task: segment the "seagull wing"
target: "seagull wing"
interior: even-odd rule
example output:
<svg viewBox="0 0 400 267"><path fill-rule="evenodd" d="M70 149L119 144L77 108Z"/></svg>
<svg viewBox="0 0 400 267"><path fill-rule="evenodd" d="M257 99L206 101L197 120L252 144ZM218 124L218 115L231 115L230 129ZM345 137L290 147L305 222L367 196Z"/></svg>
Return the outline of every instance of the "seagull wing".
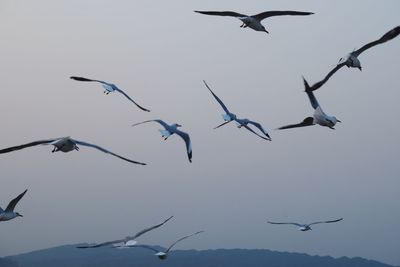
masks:
<svg viewBox="0 0 400 267"><path fill-rule="evenodd" d="M78 246L76 247L82 249L91 248L95 248L107 246L115 244L122 243L126 241L125 239L121 239L119 240L109 241L97 244L84 246Z"/></svg>
<svg viewBox="0 0 400 267"><path fill-rule="evenodd" d="M260 21L266 18L274 16L293 15L311 15L315 13L310 12L292 11L267 11L256 15L250 16Z"/></svg>
<svg viewBox="0 0 400 267"><path fill-rule="evenodd" d="M301 227L303 226L302 224L291 222L274 222L268 221L269 224L283 225L287 225L287 224L289 225L293 225Z"/></svg>
<svg viewBox="0 0 400 267"><path fill-rule="evenodd" d="M189 161L192 162L192 146L189 134L186 133L177 129L175 132L178 135L185 141L187 153Z"/></svg>
<svg viewBox="0 0 400 267"><path fill-rule="evenodd" d="M115 86L114 89L125 96L127 98L139 108L144 111L149 112L151 111L143 107L138 104L123 91Z"/></svg>
<svg viewBox="0 0 400 267"><path fill-rule="evenodd" d="M144 229L137 233L133 236L132 237L128 237L125 239L129 240L127 241L135 239L148 232L155 229L160 227L166 223L171 219L174 217L172 216L170 217L163 222L154 226Z"/></svg>
<svg viewBox="0 0 400 267"><path fill-rule="evenodd" d="M99 80L92 79L76 76L72 76L69 78L77 81L88 82L98 82L103 84L107 84L109 83Z"/></svg>
<svg viewBox="0 0 400 267"><path fill-rule="evenodd" d="M269 135L265 129L264 129L260 123L253 121L249 120L248 123L253 125L259 129L270 141L271 139Z"/></svg>
<svg viewBox="0 0 400 267"><path fill-rule="evenodd" d="M185 239L189 238L193 236L204 232L205 231L199 231L195 233L181 238L174 242L165 252L166 253L168 253L172 248L174 246L181 241Z"/></svg>
<svg viewBox="0 0 400 267"><path fill-rule="evenodd" d="M142 124L150 122L156 122L160 124L166 129L170 126L169 125L163 121L159 119L155 119L153 120L148 120L141 122L133 124L132 126L136 126Z"/></svg>
<svg viewBox="0 0 400 267"><path fill-rule="evenodd" d="M342 218L339 219L327 221L323 221L315 222L308 224L309 226L317 224L326 223L333 223L338 222L344 219Z"/></svg>
<svg viewBox="0 0 400 267"><path fill-rule="evenodd" d="M345 65L345 63L341 63L337 65L325 76L325 78L324 79L316 83L307 89L307 91L313 91L318 89L324 85L330 78L332 75Z"/></svg>
<svg viewBox="0 0 400 267"><path fill-rule="evenodd" d="M271 140L267 138L266 137L262 136L261 135L257 133L247 125L242 125L244 128L256 135L261 138L267 140Z"/></svg>
<svg viewBox="0 0 400 267"><path fill-rule="evenodd" d="M221 106L226 113L228 114L230 113L229 111L220 98L216 95L214 93L210 88L206 82L206 81L203 80L203 81L205 85L212 94L217 101Z"/></svg>
<svg viewBox="0 0 400 267"><path fill-rule="evenodd" d="M17 204L25 194L27 192L27 188L26 190L11 201L10 202L6 208L5 211L8 212L12 212Z"/></svg>
<svg viewBox="0 0 400 267"><path fill-rule="evenodd" d="M7 148L3 149L0 150L0 154L11 152L17 150L19 150L30 147L43 144L48 144L59 139L51 139L49 140L45 140L37 141L21 145Z"/></svg>
<svg viewBox="0 0 400 267"><path fill-rule="evenodd" d="M194 12L207 15L227 16L236 17L247 17L247 15L242 14L230 11L194 11Z"/></svg>
<svg viewBox="0 0 400 267"><path fill-rule="evenodd" d="M379 39L369 43L365 45L359 49L351 53L355 56L358 57L361 53L370 48L379 44L381 44L393 39L399 35L400 33L400 26L398 26L386 33L380 38Z"/></svg>
<svg viewBox="0 0 400 267"><path fill-rule="evenodd" d="M312 91L311 89L310 91L310 87L308 83L304 77L303 78L304 85L305 87L305 91L307 94L309 98L311 104L314 109L316 109L320 106Z"/></svg>
<svg viewBox="0 0 400 267"><path fill-rule="evenodd" d="M301 127L310 126L314 125L314 121L313 117L308 117L304 119L303 122L302 122L298 124L294 124L283 126L277 129L280 130L294 128Z"/></svg>
<svg viewBox="0 0 400 267"><path fill-rule="evenodd" d="M146 163L143 163L135 161L129 159L116 154L101 147L96 145L84 142L83 141L73 140L73 142L80 145L94 148L102 152L112 155L121 159L127 161L131 163L142 165L146 165Z"/></svg>

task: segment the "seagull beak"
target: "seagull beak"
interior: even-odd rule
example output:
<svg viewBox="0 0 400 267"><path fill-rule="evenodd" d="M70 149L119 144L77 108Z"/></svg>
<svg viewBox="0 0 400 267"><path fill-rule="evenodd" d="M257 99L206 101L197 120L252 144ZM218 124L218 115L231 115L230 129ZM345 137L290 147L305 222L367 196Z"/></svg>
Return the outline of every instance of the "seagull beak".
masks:
<svg viewBox="0 0 400 267"><path fill-rule="evenodd" d="M337 119L337 122L342 123L341 121Z"/></svg>
<svg viewBox="0 0 400 267"><path fill-rule="evenodd" d="M17 212L17 216L22 217L24 216L22 215L18 213Z"/></svg>
<svg viewBox="0 0 400 267"><path fill-rule="evenodd" d="M265 31L268 35L270 33L265 29L264 28L264 33Z"/></svg>
<svg viewBox="0 0 400 267"><path fill-rule="evenodd" d="M362 67L361 66L357 68L360 69L358 70L362 71Z"/></svg>

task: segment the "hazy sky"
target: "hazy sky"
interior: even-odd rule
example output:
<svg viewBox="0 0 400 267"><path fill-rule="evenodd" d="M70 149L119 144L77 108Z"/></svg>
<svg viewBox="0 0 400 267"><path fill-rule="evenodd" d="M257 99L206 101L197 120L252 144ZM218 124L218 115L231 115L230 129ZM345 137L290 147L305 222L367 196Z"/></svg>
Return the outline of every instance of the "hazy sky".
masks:
<svg viewBox="0 0 400 267"><path fill-rule="evenodd" d="M104 241L125 236L174 215L174 221L140 239L144 243L167 245L179 236L203 229L204 234L179 245L176 249L257 248L337 256L360 256L400 265L400 236L399 219L400 185L398 103L399 96L400 38L367 51L360 56L364 71L343 68L323 87L315 93L324 110L342 121L335 131L318 126L284 131L273 131L276 127L300 121L313 112L303 88L301 75L313 83L321 79L343 55L379 37L399 24L400 1L345 0L335 1L305 0L218 0L123 1L99 0L38 1L2 0L0 4L0 68L2 80L0 103L2 148L36 140L65 136L96 143L135 160L147 162L148 166L133 165L85 147L78 152L51 154L51 147L36 147L0 156L1 181L0 204L4 209L8 201L28 187L28 192L16 208L24 217L0 224L0 257L63 244ZM276 17L263 21L271 35L240 28L241 22L233 18L205 16L192 12L196 10L231 10L252 15L267 10L295 10L316 12L312 17ZM222 122L222 110L201 82L204 78L235 114L261 122L270 131L273 142L267 142L232 124L216 130L212 128ZM193 164L187 161L183 142L176 135L162 142L157 125L149 124L131 128L131 124L154 117L180 123L191 136L193 144ZM142 112L118 94L103 95L100 85L75 82L69 79L72 74L114 82L152 112ZM341 223L317 226L310 232L298 232L295 227L267 225L266 220L306 222L344 217Z"/></svg>

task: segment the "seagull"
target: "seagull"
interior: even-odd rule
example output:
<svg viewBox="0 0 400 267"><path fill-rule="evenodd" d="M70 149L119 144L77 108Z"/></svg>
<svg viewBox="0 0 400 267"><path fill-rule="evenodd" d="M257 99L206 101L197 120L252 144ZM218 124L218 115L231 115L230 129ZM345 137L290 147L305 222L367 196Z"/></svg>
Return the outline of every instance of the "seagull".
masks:
<svg viewBox="0 0 400 267"><path fill-rule="evenodd" d="M191 142L190 137L187 133L179 130L178 127L182 127L182 125L176 123L169 125L167 123L160 119L155 119L153 120L149 120L134 124L131 126L136 126L142 124L150 122L156 122L160 124L164 127L164 130L161 129L159 130L164 140L167 140L170 135L176 134L182 138L185 141L187 154L190 163L191 161L192 163L192 146Z"/></svg>
<svg viewBox="0 0 400 267"><path fill-rule="evenodd" d="M90 82L96 82L101 83L104 89L104 93L107 95L111 92L117 91L118 92L122 94L127 98L139 108L144 111L149 112L151 111L143 107L138 104L131 98L122 90L120 89L114 84L99 80L90 79L82 77L72 76L69 78L77 81Z"/></svg>
<svg viewBox="0 0 400 267"><path fill-rule="evenodd" d="M246 119L239 119L235 114L231 113L222 101L210 88L207 83L203 80L204 83L208 90L209 90L216 100L218 102L225 112L222 116L225 122L215 127L214 129L216 129L234 120L237 124L238 128L244 127L246 129L263 139L271 141L271 138L261 125L260 123ZM262 136L249 127L248 124L250 124L258 128L265 136L266 137Z"/></svg>
<svg viewBox="0 0 400 267"><path fill-rule="evenodd" d="M0 206L0 222L3 221L7 221L13 219L17 217L23 217L22 215L17 212L14 212L14 210L18 202L20 201L27 191L27 188L26 190L11 201L10 202L4 211Z"/></svg>
<svg viewBox="0 0 400 267"><path fill-rule="evenodd" d="M298 226L300 231L308 231L313 229L309 226L313 225L325 223L333 223L338 222L344 219L342 218L338 219L329 221L321 221L315 222L308 224L302 224L291 222L274 222L268 221L268 223L273 224L288 224Z"/></svg>
<svg viewBox="0 0 400 267"><path fill-rule="evenodd" d="M183 240L193 236L204 232L205 231L201 231L185 236L181 238L176 241L165 250L163 251L161 251L152 246L146 245L130 245L126 247L138 247L148 249L153 251L156 252L155 256L156 256L161 260L165 260L168 256L168 254L172 248L173 247L179 242ZM119 247L124 247L122 246L116 246Z"/></svg>
<svg viewBox="0 0 400 267"><path fill-rule="evenodd" d="M309 90L313 91L318 89L329 80L332 75L344 66L355 68L358 68L361 72L362 70L361 64L358 58L359 55L366 50L379 44L381 44L393 39L400 34L400 27L399 25L385 34L380 38L363 46L363 47L348 54L344 57L340 59L338 64L326 75L324 79L318 82L311 86Z"/></svg>
<svg viewBox="0 0 400 267"><path fill-rule="evenodd" d="M44 140L36 141L29 143L17 146L6 148L0 150L0 154L8 153L14 151L22 149L39 145L53 145L54 147L52 153L60 151L65 152L69 152L74 150L79 151L78 145L94 148L100 151L117 157L128 162L141 165L147 165L144 163L134 161L118 155L114 153L99 146L81 141L73 139L69 137L64 137L53 139Z"/></svg>
<svg viewBox="0 0 400 267"><path fill-rule="evenodd" d="M312 91L309 90L309 86L307 81L306 81L303 76L303 79L306 90L305 90L308 96L312 106L314 108L314 112L313 117L309 117L305 118L302 122L298 124L294 124L280 127L278 130L300 127L310 126L318 124L322 126L330 127L329 128L335 130L334 126L335 126L337 122L342 122L334 116L330 116L326 114L325 114L314 95Z"/></svg>
<svg viewBox="0 0 400 267"><path fill-rule="evenodd" d="M239 27L244 28L248 27L256 31L260 31L264 32L269 33L262 24L261 21L269 17L275 16L292 15L310 15L315 14L311 12L289 11L269 11L263 12L259 14L250 16L230 11L194 11L194 12L207 15L228 16L237 18L242 21L243 24Z"/></svg>
<svg viewBox="0 0 400 267"><path fill-rule="evenodd" d="M124 245L119 247L136 245L137 243L136 239L146 233L162 226L166 223L171 219L174 217L172 216L171 216L163 222L154 226L144 229L140 231L133 236L128 236L122 239L111 241L101 243L93 245L81 246L76 247L79 248L84 249L89 248L95 248L123 243L124 243Z"/></svg>

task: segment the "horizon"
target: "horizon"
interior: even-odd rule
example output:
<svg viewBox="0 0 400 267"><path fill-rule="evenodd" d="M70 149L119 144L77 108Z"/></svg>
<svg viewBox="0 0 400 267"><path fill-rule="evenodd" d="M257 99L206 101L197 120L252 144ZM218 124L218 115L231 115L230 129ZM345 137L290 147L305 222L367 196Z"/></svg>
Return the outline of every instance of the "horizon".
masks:
<svg viewBox="0 0 400 267"><path fill-rule="evenodd" d="M172 0L167 2L89 0L50 1L3 0L0 4L0 31L3 37L0 46L3 92L0 102L2 129L1 149L38 140L66 136L98 145L127 158L147 163L141 167L87 147L68 153L51 153L52 146L37 146L1 155L2 185L0 189L0 207L4 208L12 198L29 189L16 208L24 217L0 223L0 257L67 243L102 242L130 235L174 215L171 222L141 237L139 242L167 244L183 235L205 229L205 234L185 241L178 248L206 249L243 247L287 251L317 255L360 257L400 266L400 237L398 204L400 199L400 187L398 158L400 127L396 122L399 96L400 37L369 49L359 56L363 70L344 67L334 74L326 84L314 93L325 112L341 120L333 130L319 125L279 131L273 130L284 125L300 122L314 113L303 87L302 75L311 84L321 80L344 55L378 38L399 24L400 1L388 0L381 2L366 0L323 2L317 0L227 1ZM286 16L269 18L263 21L269 33L240 28L241 22L234 18L197 14L193 10L229 10L253 15L268 10L292 10L314 12L311 16ZM223 122L221 108L204 85L203 79L234 114L260 122L271 136L272 142L266 141L231 123L218 129L212 129ZM189 133L193 144L193 162L189 163L183 142L176 134L164 141L157 130L163 128L154 123L131 127L135 123L153 119L162 119L169 123L180 123L182 131ZM105 95L100 84L73 81L69 76L81 76L115 83L137 102L152 111L144 113L118 92ZM300 232L295 227L268 225L267 220L308 222L344 218L342 222L315 226L312 231Z"/></svg>

